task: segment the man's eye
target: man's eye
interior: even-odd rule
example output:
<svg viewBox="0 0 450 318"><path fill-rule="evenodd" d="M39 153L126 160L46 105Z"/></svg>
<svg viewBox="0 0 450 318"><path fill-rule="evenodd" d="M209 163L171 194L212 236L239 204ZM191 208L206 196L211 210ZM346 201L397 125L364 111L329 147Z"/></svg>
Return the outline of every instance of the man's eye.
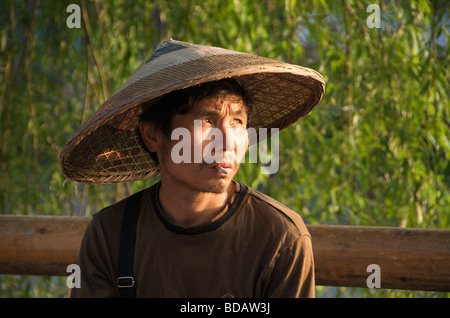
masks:
<svg viewBox="0 0 450 318"><path fill-rule="evenodd" d="M205 121L206 122L210 124L212 124L212 120L209 118L206 118L204 119Z"/></svg>

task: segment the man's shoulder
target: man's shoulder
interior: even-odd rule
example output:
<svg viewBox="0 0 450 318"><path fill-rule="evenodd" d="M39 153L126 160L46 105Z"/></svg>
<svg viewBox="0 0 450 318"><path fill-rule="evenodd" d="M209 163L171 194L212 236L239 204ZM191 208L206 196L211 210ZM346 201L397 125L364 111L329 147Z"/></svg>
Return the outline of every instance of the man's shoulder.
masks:
<svg viewBox="0 0 450 318"><path fill-rule="evenodd" d="M113 251L117 252L124 214L126 209L126 205L131 195L124 198L117 202L103 208L99 211L93 214L93 216L87 228L86 233L87 237L97 241L102 242L101 246L106 246Z"/></svg>
<svg viewBox="0 0 450 318"><path fill-rule="evenodd" d="M311 236L303 220L299 214L271 197L263 193L252 188L248 188L248 192L249 198L248 202L253 208L255 212L264 216L273 226L278 227L282 230L290 231L302 236L302 235Z"/></svg>
<svg viewBox="0 0 450 318"><path fill-rule="evenodd" d="M131 195L124 198L117 202L105 207L93 215L93 222L99 224L115 226L120 226L126 209L126 205L128 201L132 195ZM148 192L152 187L147 188L140 192Z"/></svg>
<svg viewBox="0 0 450 318"><path fill-rule="evenodd" d="M110 219L115 219L119 218L121 219L125 210L126 203L129 197L127 197L123 199L110 205L103 208L99 211L94 214L93 215L93 219L99 222L102 222L107 221Z"/></svg>

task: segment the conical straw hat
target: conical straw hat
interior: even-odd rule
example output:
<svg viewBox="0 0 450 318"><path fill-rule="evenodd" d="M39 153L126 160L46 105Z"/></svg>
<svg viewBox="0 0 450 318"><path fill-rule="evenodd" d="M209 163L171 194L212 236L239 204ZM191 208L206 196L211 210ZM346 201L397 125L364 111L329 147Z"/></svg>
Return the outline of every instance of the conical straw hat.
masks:
<svg viewBox="0 0 450 318"><path fill-rule="evenodd" d="M67 178L78 182L100 184L134 181L159 176L159 169L142 144L139 132L139 116L142 112L142 102L157 100L167 93L199 84L231 77L235 79L248 93L254 110L249 126L256 128L277 128L281 131L307 114L321 100L325 87L323 77L317 72L311 69L245 53L220 48L177 41L171 39L163 43L151 56L147 58L122 86L100 107L90 119L85 122L63 148L60 159L60 163Z"/></svg>

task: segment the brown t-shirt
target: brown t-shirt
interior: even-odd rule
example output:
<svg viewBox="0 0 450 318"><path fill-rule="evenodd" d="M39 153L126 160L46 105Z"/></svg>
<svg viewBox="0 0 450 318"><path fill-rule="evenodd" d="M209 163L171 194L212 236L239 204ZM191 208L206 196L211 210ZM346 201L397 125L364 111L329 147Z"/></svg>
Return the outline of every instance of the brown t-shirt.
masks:
<svg viewBox="0 0 450 318"><path fill-rule="evenodd" d="M134 270L137 297L293 297L314 297L314 264L310 234L299 215L268 196L236 182L237 190L233 203L209 223L191 228L183 228L173 225L165 218L158 201L159 183L145 190L141 203L141 208L137 230ZM71 297L120 297L115 283L118 275L118 250L121 226L126 200L125 199L95 214L87 229L83 239L78 261L81 269L81 288L72 288Z"/></svg>

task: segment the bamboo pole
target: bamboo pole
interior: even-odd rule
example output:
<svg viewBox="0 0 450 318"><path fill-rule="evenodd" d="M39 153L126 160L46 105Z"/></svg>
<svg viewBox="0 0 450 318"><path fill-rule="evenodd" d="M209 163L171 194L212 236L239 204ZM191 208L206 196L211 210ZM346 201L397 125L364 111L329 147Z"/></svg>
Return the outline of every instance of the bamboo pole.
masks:
<svg viewBox="0 0 450 318"><path fill-rule="evenodd" d="M367 269L370 264L379 265L379 277L381 288L403 289L409 290L450 291L450 230L354 226L307 225L313 239L313 246L317 285L329 286L368 287L367 280L375 272ZM83 217L25 216L0 215L0 274L35 275L68 276L66 269L69 264L75 263L82 237L90 218Z"/></svg>

